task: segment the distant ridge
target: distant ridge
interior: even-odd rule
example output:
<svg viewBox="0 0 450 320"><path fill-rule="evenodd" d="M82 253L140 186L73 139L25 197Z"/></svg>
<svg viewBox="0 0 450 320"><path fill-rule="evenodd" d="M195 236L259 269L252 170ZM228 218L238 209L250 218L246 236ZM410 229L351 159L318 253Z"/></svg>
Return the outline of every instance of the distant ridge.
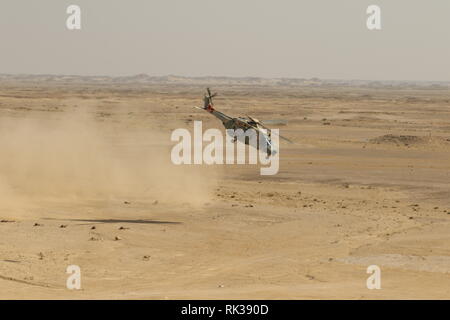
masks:
<svg viewBox="0 0 450 320"><path fill-rule="evenodd" d="M209 76L191 77L173 75L159 76L151 76L143 73L135 75L111 77L113 76L91 76L69 75L59 75L45 74L35 75L19 74L15 75L9 74L0 74L0 83L10 82L57 83L63 84L78 83L90 84L88 83L107 84L156 84L167 85L171 84L188 85L233 85L280 86L305 86L309 87L332 86L349 86L372 87L409 87L432 88L443 89L450 88L450 81L385 81L363 80L336 80L313 78L276 78L242 77Z"/></svg>

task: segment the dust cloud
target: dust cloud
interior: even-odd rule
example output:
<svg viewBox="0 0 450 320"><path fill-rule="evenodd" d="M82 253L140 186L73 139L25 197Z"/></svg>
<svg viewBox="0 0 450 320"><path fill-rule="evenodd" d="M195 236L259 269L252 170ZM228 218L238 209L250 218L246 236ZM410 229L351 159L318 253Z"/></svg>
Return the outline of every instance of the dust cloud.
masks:
<svg viewBox="0 0 450 320"><path fill-rule="evenodd" d="M191 166L175 166L170 159L170 136L156 130L138 129L134 130L126 129L121 126L106 130L93 114L84 109L72 112L65 112L57 117L48 117L6 118L0 119L0 212L25 212L31 208L42 206L42 202L88 201L131 200L167 202L179 204L201 205L209 200L217 180L217 171Z"/></svg>

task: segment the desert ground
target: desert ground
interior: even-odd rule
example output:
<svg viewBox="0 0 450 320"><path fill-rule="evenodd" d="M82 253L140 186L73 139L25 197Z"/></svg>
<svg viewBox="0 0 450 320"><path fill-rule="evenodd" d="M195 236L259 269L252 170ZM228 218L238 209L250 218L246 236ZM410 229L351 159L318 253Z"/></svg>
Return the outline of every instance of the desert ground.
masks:
<svg viewBox="0 0 450 320"><path fill-rule="evenodd" d="M12 81L2 80L0 88L0 299L450 299L450 89L434 85L426 87L327 85L216 84L212 89L220 93L215 102L216 109L234 116L251 115L261 120L285 120L277 128L295 144L280 143L280 173L272 176L260 176L260 165L174 165L170 159L172 131L177 128L193 129L193 120L202 120L205 128L223 128L218 120L192 106L201 106L205 83L144 83ZM78 265L81 269L81 290L67 290L68 265ZM370 264L381 268L381 289L368 290L366 284Z"/></svg>

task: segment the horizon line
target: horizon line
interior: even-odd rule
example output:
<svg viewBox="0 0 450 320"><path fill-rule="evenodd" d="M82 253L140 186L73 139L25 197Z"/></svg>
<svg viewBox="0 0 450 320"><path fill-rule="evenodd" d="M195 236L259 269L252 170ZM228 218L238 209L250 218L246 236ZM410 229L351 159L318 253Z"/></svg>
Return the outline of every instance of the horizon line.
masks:
<svg viewBox="0 0 450 320"><path fill-rule="evenodd" d="M190 76L173 74L157 75L150 75L146 73L137 73L125 75L105 75L99 74L95 75L77 74L53 73L0 73L0 77L5 76L51 76L74 77L85 77L92 78L96 77L115 78L129 78L143 76L150 78L154 78L175 77L189 79L213 78L220 79L218 78L233 79L248 79L271 80L311 80L334 81L353 81L376 82L417 82L428 83L432 82L437 83L450 83L450 80L415 80L385 79L381 80L369 79L363 79L353 78L349 79L343 78L321 78L316 76L312 77L298 77L278 76L274 77L254 76L249 75L245 76L210 75Z"/></svg>

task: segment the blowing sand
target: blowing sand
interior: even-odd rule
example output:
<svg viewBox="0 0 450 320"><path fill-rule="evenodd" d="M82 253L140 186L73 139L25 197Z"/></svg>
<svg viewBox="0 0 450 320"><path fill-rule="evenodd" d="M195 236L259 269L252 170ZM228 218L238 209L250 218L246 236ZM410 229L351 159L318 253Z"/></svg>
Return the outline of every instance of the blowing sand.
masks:
<svg viewBox="0 0 450 320"><path fill-rule="evenodd" d="M292 145L282 143L280 153L280 173L274 176L259 176L259 166L174 166L170 160L170 133L177 128L192 129L192 120L203 120L206 127L222 128L217 120L191 107L201 104L202 86L152 85L147 86L113 85L98 86L6 83L0 86L0 298L79 299L117 298L122 299L297 299L383 299L450 298L450 97L448 91L436 89L383 89L322 87L318 88L227 86L216 88L225 98L217 97L216 108L228 114L237 116L249 114L259 119L288 119L287 125L279 126L281 133L297 143ZM66 267L73 264L81 267L82 290L67 290ZM382 290L367 290L367 267L374 264L381 268Z"/></svg>

